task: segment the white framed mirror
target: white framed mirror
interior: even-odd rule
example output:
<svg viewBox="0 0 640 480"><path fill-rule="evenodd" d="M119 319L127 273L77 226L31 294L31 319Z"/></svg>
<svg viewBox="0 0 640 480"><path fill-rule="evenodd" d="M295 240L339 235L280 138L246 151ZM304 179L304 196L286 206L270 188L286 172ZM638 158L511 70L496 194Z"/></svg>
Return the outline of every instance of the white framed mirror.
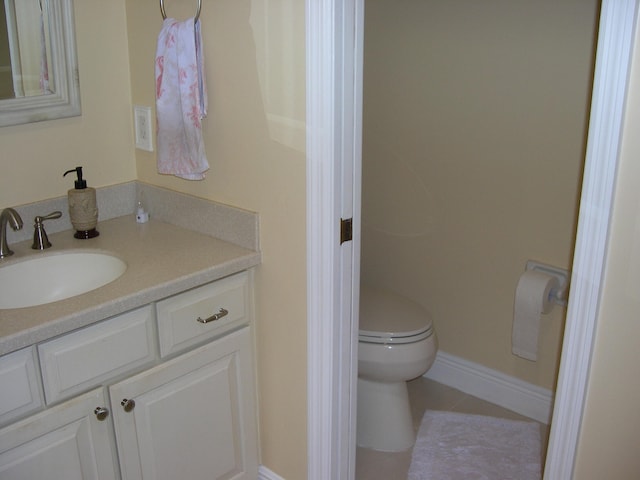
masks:
<svg viewBox="0 0 640 480"><path fill-rule="evenodd" d="M80 93L72 0L0 0L0 127L81 115Z"/></svg>

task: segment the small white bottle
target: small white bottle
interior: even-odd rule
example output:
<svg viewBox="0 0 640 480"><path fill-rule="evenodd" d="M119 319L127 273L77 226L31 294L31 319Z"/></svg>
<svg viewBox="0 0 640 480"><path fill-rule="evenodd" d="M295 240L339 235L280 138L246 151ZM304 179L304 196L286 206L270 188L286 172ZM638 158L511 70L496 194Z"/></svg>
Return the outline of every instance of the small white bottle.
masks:
<svg viewBox="0 0 640 480"><path fill-rule="evenodd" d="M140 193L139 196L137 204L136 213L136 222L139 223L144 223L148 222L149 218L149 214L145 211L144 206L142 202L142 193Z"/></svg>

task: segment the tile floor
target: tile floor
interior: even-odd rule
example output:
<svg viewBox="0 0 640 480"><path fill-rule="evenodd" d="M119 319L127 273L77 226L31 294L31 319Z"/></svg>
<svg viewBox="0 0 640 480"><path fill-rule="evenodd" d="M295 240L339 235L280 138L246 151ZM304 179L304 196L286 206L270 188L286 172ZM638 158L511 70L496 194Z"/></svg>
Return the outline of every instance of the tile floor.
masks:
<svg viewBox="0 0 640 480"><path fill-rule="evenodd" d="M412 381L408 384L415 429L418 429L425 410L439 410L454 411L463 413L485 415L517 420L531 420L516 413L431 380L422 377ZM406 480L411 460L411 450L405 452L395 453L380 452L368 449L358 448L356 458L356 480ZM548 425L540 424L543 456L546 451L549 429Z"/></svg>

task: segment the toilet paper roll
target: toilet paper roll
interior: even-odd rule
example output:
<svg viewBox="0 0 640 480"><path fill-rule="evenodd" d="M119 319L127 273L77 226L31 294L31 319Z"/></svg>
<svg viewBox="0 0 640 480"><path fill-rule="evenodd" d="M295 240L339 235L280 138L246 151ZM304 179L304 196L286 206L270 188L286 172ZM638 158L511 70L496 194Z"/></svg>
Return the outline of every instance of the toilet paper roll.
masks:
<svg viewBox="0 0 640 480"><path fill-rule="evenodd" d="M533 270L528 270L522 274L518 282L515 295L512 337L512 350L513 354L532 361L537 361L538 340L541 315L550 312L553 307L553 303L550 299L550 293L552 289L557 289L559 285L558 279L554 276Z"/></svg>

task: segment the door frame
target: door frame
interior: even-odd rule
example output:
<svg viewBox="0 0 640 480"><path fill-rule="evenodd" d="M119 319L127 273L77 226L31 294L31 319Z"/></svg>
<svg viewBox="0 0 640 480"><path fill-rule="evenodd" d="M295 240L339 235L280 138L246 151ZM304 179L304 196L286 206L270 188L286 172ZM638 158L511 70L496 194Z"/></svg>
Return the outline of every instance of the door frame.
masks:
<svg viewBox="0 0 640 480"><path fill-rule="evenodd" d="M355 475L355 408L357 369L357 331L360 253L359 249L362 105L362 49L364 18L364 0L306 0L307 170L308 420L308 480L352 480ZM569 299L561 360L545 473L547 479L572 479L585 402L602 281L624 115L624 111L639 0L602 0L586 156ZM345 244L339 244L339 222L345 213L345 205L350 205L354 221L354 242L349 242L350 255L344 256Z"/></svg>
<svg viewBox="0 0 640 480"><path fill-rule="evenodd" d="M306 0L307 216L307 301L308 349L307 404L308 480L351 479L355 478L357 353L360 255L360 210L362 98L362 82L363 0ZM341 242L341 219L352 219L352 240Z"/></svg>
<svg viewBox="0 0 640 480"><path fill-rule="evenodd" d="M571 280L571 288L568 305L560 367L544 475L548 479L569 479L573 476L581 425L585 404L603 280L617 169L622 138L625 109L632 54L634 46L639 0L602 0L587 146Z"/></svg>

